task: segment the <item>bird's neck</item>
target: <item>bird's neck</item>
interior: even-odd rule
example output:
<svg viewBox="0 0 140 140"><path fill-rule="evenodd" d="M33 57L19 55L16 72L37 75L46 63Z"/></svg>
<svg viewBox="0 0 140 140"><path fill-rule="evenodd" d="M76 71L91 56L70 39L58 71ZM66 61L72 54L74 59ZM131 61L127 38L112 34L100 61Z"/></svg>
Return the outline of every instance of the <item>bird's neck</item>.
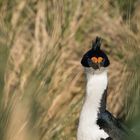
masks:
<svg viewBox="0 0 140 140"><path fill-rule="evenodd" d="M92 124L95 123L95 125L98 118L98 112L99 114L101 110L105 110L105 104L106 104L105 100L105 96L104 94L107 87L107 70L104 71L100 73L90 73L88 72L86 73L87 77L86 94L85 100L84 103L81 114L80 119L81 122L84 122L85 126L86 125Z"/></svg>

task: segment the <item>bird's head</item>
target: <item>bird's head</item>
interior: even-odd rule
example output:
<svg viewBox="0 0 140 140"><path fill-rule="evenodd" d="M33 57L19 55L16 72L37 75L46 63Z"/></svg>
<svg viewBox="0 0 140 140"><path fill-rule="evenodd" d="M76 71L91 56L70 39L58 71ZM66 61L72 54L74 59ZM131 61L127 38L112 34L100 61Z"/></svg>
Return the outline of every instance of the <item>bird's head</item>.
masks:
<svg viewBox="0 0 140 140"><path fill-rule="evenodd" d="M108 58L104 51L103 52L100 48L102 39L98 37L97 36L95 41L93 41L92 46L92 48L90 50L86 52L82 58L81 62L82 66L86 68L87 69L89 69L95 72L100 72L102 71L109 66L110 63Z"/></svg>

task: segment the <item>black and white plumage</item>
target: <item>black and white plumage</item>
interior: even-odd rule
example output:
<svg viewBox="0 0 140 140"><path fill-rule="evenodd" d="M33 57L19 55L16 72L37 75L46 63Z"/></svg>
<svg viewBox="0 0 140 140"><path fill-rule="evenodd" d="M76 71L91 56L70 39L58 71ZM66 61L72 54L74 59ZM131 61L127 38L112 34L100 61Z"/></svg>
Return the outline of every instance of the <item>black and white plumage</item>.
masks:
<svg viewBox="0 0 140 140"><path fill-rule="evenodd" d="M80 116L77 135L77 140L126 140L134 135L127 127L123 125L120 121L113 117L113 115L106 110L106 104L107 88L108 82L107 73L107 69L110 63L108 58L106 54L100 49L101 43L101 38L97 37L95 41L94 43L93 41L92 47L83 57L81 61L82 66L84 67L87 79L86 92L85 100L82 109Z"/></svg>

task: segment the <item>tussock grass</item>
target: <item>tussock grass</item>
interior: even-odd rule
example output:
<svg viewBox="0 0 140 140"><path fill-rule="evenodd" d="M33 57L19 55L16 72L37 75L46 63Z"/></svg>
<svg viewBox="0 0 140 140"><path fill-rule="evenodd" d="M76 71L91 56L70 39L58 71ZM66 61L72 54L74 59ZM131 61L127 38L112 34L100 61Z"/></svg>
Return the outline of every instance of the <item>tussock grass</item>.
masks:
<svg viewBox="0 0 140 140"><path fill-rule="evenodd" d="M139 13L138 7L133 2L133 15L129 9L126 14L131 14L130 18L124 20L121 7L125 6L127 8L129 4L126 0L125 3L106 1L89 0L85 1L81 0L74 1L52 0L53 1L45 0L36 1L38 0L4 1L0 0L0 61L1 66L0 69L0 109L1 113L0 118L0 138L3 140L58 140L76 140L76 132L79 114L82 105L85 88L85 83L83 70L80 64L81 57L85 51L89 49L92 40L98 35L104 38L103 44L102 48L107 52L111 61L111 65L109 71L109 85L108 108L115 116L124 120L130 124L132 118L138 118L139 116L139 69L139 44L140 40L139 35Z"/></svg>

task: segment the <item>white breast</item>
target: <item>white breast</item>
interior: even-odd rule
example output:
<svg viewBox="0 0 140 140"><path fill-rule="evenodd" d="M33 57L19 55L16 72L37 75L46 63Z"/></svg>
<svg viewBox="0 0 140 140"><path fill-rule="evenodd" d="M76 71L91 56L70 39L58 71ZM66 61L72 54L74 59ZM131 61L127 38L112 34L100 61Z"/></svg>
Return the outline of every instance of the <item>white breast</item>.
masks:
<svg viewBox="0 0 140 140"><path fill-rule="evenodd" d="M104 132L105 131L98 128L100 127L96 124L98 112L99 111L100 103L101 99L105 89L106 89L107 85L107 72L106 70L100 73L93 74L93 73L88 71L87 74L87 80L86 95L85 100L80 116L78 129L77 138L79 140L100 140L101 138L105 138L104 139L108 137L108 134Z"/></svg>

